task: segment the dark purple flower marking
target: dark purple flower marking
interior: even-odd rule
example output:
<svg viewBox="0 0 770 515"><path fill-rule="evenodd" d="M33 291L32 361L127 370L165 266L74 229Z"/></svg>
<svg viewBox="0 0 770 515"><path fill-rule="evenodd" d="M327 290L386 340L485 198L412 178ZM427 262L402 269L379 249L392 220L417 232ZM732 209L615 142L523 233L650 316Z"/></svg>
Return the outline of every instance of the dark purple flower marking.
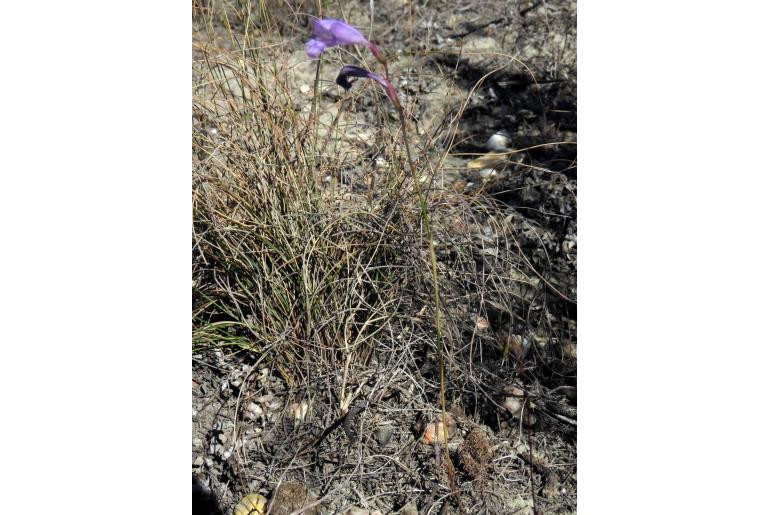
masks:
<svg viewBox="0 0 770 515"><path fill-rule="evenodd" d="M340 71L335 82L348 91L352 86L351 77L355 77L366 78L374 80L380 84L385 89L386 93L396 107L400 107L400 103L393 85L387 80L377 74L356 66L350 65L345 65Z"/></svg>

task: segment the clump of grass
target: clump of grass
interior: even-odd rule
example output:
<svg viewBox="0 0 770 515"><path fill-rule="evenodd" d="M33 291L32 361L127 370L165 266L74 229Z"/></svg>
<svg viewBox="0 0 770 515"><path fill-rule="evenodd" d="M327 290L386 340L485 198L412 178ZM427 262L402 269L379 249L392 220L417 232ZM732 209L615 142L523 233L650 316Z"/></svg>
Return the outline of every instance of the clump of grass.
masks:
<svg viewBox="0 0 770 515"><path fill-rule="evenodd" d="M385 233L394 229L382 225L377 213L339 205L325 194L317 179L326 165L313 166L311 133L301 130L301 121L276 97L260 105L219 112L197 111L207 129L195 136L195 145L201 156L195 174L193 204L194 230L194 340L200 344L211 342L214 333L228 341L237 337L253 350L267 353L298 374L310 365L338 362L340 351L349 355L364 348L381 321L388 317L388 307L394 302L398 268L384 264L398 264L400 252L396 239Z"/></svg>
<svg viewBox="0 0 770 515"><path fill-rule="evenodd" d="M400 204L406 200L393 188L373 202L340 197L324 186L321 178L342 168L342 159L316 155L312 120L293 110L290 86L274 64L263 60L259 50L250 50L246 59L228 52L203 50L199 92L194 97L193 270L193 340L196 350L216 345L233 345L253 351L273 364L296 385L337 370L344 363L341 395L344 399L350 363L370 358L388 321L400 312L404 285L408 280L409 239L414 237L416 212Z"/></svg>
<svg viewBox="0 0 770 515"><path fill-rule="evenodd" d="M514 375L516 367L498 347L497 336L477 332L472 315L494 316L505 325L530 323L530 307L547 286L516 241L515 233L492 200L432 189L428 198L418 188L423 177L428 190L443 159L442 154L409 156L407 121L413 113L399 111L403 133L384 124L379 134L390 162L370 185L356 184L335 190L321 180L361 164L356 153L328 152L327 143L335 137L332 130L317 140L317 116L297 108L283 58L301 47L307 30L299 30L303 37L270 40L271 35L289 31L285 21L278 31L266 2L225 4L214 2L197 11L201 43L195 47L193 110L193 341L196 351L222 345L246 349L277 370L290 386L333 390L343 412L350 403L356 373L407 349L412 361L401 365L411 374L421 374L426 362L441 371L443 359L451 381L446 394L450 401L469 393L482 398L499 381L498 374ZM437 384L429 384L428 393L434 401L443 397L443 379L436 373ZM503 368L483 365L502 356ZM435 212L429 232L423 224ZM387 109L379 106L376 114L385 118ZM362 88L365 94L381 95L379 91Z"/></svg>
<svg viewBox="0 0 770 515"><path fill-rule="evenodd" d="M313 365L333 369L340 360L367 359L395 325L410 326L415 310L442 319L442 329L431 328L428 319L418 328L428 340L447 338L446 353L453 356L452 341L462 340L467 332L467 312L484 312L491 301L510 319L526 311L530 298L523 292L540 282L537 271L527 270L528 261L492 202L436 190L427 202L417 187L425 177L429 186L442 156L404 156L397 132L383 129L385 144L392 146L390 166L377 172L376 184L383 187L360 194L325 187L322 177L338 177L341 170L355 166L356 155L324 151L330 136L316 140L317 118L295 108L291 84L280 56L301 48L304 38L271 40L271 11L261 2L251 6L254 18L236 5L212 3L200 11L198 26L202 43L195 47L194 144L193 239L193 339L196 348L225 344L253 350L305 379ZM478 254L480 227L495 227L494 257ZM437 263L432 246L434 239L441 245L451 241L452 251ZM428 239L423 224L429 212L438 212ZM399 112L405 142L412 137L405 129L412 113ZM436 293L440 291L445 308L448 298L451 309L436 308ZM262 47L251 40L258 31L262 36ZM457 310L457 297L461 294L465 309ZM468 381L461 367L458 382Z"/></svg>

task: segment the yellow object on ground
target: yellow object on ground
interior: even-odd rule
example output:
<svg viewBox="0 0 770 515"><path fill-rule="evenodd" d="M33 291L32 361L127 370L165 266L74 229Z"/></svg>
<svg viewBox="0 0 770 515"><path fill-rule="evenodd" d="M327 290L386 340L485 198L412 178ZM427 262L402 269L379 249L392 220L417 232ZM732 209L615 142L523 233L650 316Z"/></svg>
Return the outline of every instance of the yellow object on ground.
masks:
<svg viewBox="0 0 770 515"><path fill-rule="evenodd" d="M508 153L502 153L490 152L468 162L466 166L469 169L483 169L501 167L505 165L508 161Z"/></svg>
<svg viewBox="0 0 770 515"><path fill-rule="evenodd" d="M267 499L259 494L253 493L247 495L240 500L233 510L233 515L264 515L266 511Z"/></svg>

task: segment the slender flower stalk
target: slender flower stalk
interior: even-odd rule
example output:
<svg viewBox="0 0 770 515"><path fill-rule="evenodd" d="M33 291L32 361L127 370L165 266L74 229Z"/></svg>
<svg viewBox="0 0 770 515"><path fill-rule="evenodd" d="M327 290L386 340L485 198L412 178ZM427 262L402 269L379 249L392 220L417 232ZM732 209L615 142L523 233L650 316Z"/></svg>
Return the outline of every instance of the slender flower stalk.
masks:
<svg viewBox="0 0 770 515"><path fill-rule="evenodd" d="M395 102L399 115L403 139L411 172L420 203L422 219L426 230L434 291L435 317L435 346L439 362L439 380L442 423L444 428L449 428L446 407L446 382L444 345L441 330L441 317L439 283L437 267L437 261L434 242L432 224L427 204L427 198L420 185L420 181L412 159L409 141L407 134L407 124L404 110L400 103ZM444 448L447 471L451 491L459 508L463 506L456 485L455 473L449 452L448 439L444 439Z"/></svg>
<svg viewBox="0 0 770 515"><path fill-rule="evenodd" d="M443 427L448 427L448 423L446 411L446 388L444 350L441 327L440 292L439 293L437 264L431 220L427 204L427 198L420 185L420 181L412 159L411 148L407 132L407 125L405 112L391 83L379 75L356 66L346 65L340 71L336 80L337 84L348 91L352 86L351 77L367 78L376 81L385 89L386 93L398 111L404 145L406 150L407 158L417 194L420 202L421 216L426 231L434 290L436 340L435 345L439 363L440 394L441 410ZM452 492L459 506L462 506L456 486L454 470L449 453L448 442L446 439L444 447L448 474Z"/></svg>
<svg viewBox="0 0 770 515"><path fill-rule="evenodd" d="M446 409L446 394L444 348L441 332L441 316L437 264L431 220L427 205L427 196L423 193L411 153L411 147L408 138L406 116L395 89L389 80L387 62L377 46L367 40L358 30L344 22L332 19L313 20L314 28L313 37L305 44L308 57L317 59L326 48L347 44L358 44L367 46L384 67L386 78L357 66L347 65L340 70L336 83L348 91L352 86L351 78L366 78L376 81L384 88L385 92L398 111L404 144L411 173L419 199L422 219L426 232L430 257L434 290L436 339L435 344L439 362L441 414L444 427L448 427ZM449 453L448 443L446 439L444 446L447 470L451 490L459 507L463 506L456 486L455 473Z"/></svg>

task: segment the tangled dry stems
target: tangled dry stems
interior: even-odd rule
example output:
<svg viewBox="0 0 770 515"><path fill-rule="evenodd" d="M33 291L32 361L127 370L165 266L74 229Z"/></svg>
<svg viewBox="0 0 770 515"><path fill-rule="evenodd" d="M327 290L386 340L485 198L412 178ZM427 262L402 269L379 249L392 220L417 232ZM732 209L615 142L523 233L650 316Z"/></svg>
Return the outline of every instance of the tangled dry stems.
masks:
<svg viewBox="0 0 770 515"><path fill-rule="evenodd" d="M260 47L226 50L217 46L200 46L193 105L193 341L195 351L225 346L244 349L283 379L293 399L314 399L320 427L328 427L358 400L409 420L436 412L438 389L434 336L431 275L417 199L409 181L395 126L378 129L378 143L392 159L390 165L369 181L335 185L343 170L355 170L362 157L352 152L324 153L331 132L318 144L314 118L294 109L289 80ZM563 327L550 326L540 307L552 286L518 242L510 216L497 203L481 194L467 195L433 187L429 197L438 255L449 402L469 406L496 405L495 394L503 381L517 376L516 361L501 342L540 312L552 341L561 342ZM326 476L325 493L344 476L347 484L361 484L366 477L375 480L383 467L405 473L403 484L389 485L404 492L412 483L446 485L446 477L431 477L444 467L434 467L427 477L413 478L418 465L410 466L403 448L396 453L404 459L363 452L364 442L376 440L375 427L358 423L359 443L351 451L343 441L329 442L328 453L357 453L352 466ZM279 451L262 449L257 452L268 465L268 477L283 477L304 460L296 445ZM415 163L433 186L442 158L430 159L423 152ZM506 328L508 334L481 331L475 322L479 314ZM535 349L539 357L527 365L535 368L559 351L546 345ZM422 148L429 149L435 141L446 140L454 129L449 125ZM309 432L295 441L318 443L319 434ZM242 450L234 454L242 463L255 458ZM497 463L498 480L508 481L501 461ZM245 485L253 476L241 466ZM377 119L386 120L388 115L379 109ZM436 496L438 503L448 492Z"/></svg>

